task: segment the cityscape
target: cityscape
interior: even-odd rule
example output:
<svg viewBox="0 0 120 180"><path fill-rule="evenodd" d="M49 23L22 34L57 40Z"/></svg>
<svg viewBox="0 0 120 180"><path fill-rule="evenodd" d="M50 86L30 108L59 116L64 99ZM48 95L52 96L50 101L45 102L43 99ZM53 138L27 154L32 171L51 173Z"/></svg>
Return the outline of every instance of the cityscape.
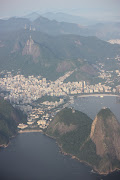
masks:
<svg viewBox="0 0 120 180"><path fill-rule="evenodd" d="M58 111L72 103L73 103L75 94L76 95L93 94L105 94L119 94L120 92L120 86L112 87L103 83L103 84L99 82L98 84L91 85L89 84L85 81L74 82L70 82L64 83L65 79L69 77L74 71L70 71L66 73L66 74L55 81L51 81L41 76L36 77L32 75L32 76L25 77L24 75L19 74L14 76L11 72L7 72L5 76L2 78L0 78L1 96L3 96L5 100L9 100L12 105L13 103L13 106L18 108L24 112L27 116L27 124L19 124L18 127L20 129L43 129L47 128L50 122ZM112 72L101 70L99 68L100 72L100 73L99 77L103 79L107 82L111 82L111 79L113 71ZM115 72L118 78L120 74L119 70L115 70ZM43 101L39 101L42 97L46 97ZM103 64L99 64L100 67L103 67Z"/></svg>
<svg viewBox="0 0 120 180"><path fill-rule="evenodd" d="M52 1L32 0L20 1L16 0L8 1L6 0L1 2L0 9L0 180L83 180L120 180L120 9L120 0L103 0L99 1L93 0L80 0L62 1L50 0Z"/></svg>

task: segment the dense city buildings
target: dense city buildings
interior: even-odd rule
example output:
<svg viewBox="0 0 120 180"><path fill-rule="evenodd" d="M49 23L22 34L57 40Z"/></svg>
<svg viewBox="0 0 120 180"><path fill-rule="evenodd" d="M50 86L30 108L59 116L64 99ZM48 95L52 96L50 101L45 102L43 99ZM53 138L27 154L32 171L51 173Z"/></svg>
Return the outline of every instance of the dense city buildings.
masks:
<svg viewBox="0 0 120 180"><path fill-rule="evenodd" d="M31 128L41 128L43 129L47 127L57 111L59 111L59 107L63 107L63 104L65 107L65 100L69 95L69 100L72 100L72 95L83 94L105 93L113 93L120 92L120 88L118 86L116 87L112 87L105 84L100 83L92 85L88 84L86 81L72 82L66 82L65 84L64 80L71 75L74 71L70 71L66 73L66 74L55 81L51 81L46 79L46 78L40 76L34 77L36 76L30 76L26 77L20 74L13 76L11 72L7 72L5 76L0 78L1 95L3 95L5 99L9 100L14 106L19 108L27 114L28 120L27 125L21 124L17 127L21 129L22 129L30 127ZM103 79L104 79L108 80L111 76L111 72L106 72L101 70L100 74L99 76ZM37 101L40 99L45 96L50 97L59 97L59 99L50 100L47 99L42 102ZM116 73L119 77L120 73L117 69L115 73ZM8 92L6 93L4 95L4 92Z"/></svg>

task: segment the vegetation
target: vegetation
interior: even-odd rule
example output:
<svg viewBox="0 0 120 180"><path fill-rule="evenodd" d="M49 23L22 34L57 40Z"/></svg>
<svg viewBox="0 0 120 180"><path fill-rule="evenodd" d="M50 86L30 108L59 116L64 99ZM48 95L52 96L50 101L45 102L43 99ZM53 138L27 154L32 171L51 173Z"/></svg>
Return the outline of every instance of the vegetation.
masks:
<svg viewBox="0 0 120 180"><path fill-rule="evenodd" d="M94 135L96 139L95 143L91 136L90 137L91 130L92 120L85 114L84 113L67 108L66 108L57 113L57 114L54 119L50 124L45 133L55 138L59 144L63 151L76 157L80 160L85 162L89 164L96 170L101 173L105 173L106 174L113 171L117 168L120 168L120 163L119 158L115 155L111 149L117 148L118 144L114 145L112 145L112 137L114 133L118 131L118 135L117 133L115 137L119 139L120 134L118 128L119 124L118 123L116 128L116 122L115 117L112 112L108 108L104 109L101 110L96 117L98 118L96 125L98 129L96 131ZM97 144L96 145L96 141L98 142L104 141L100 148L102 148L102 146L106 146L107 149L103 155L98 154L96 149L99 143ZM100 131L104 130L101 135L101 132L98 137L97 133ZM104 137L104 139L101 139L102 134ZM113 133L109 133L110 130ZM103 116L105 118L102 120ZM101 127L100 125L99 123L101 123ZM114 129L111 128L114 127Z"/></svg>
<svg viewBox="0 0 120 180"><path fill-rule="evenodd" d="M21 122L26 122L26 115L25 115L20 111L12 107L12 105L8 102L1 98L0 99L0 146L3 145L7 145L9 141L9 138L13 136L17 133L17 125Z"/></svg>
<svg viewBox="0 0 120 180"><path fill-rule="evenodd" d="M54 119L49 126L46 132L47 134L56 138L59 143L62 147L63 151L64 151L73 155L74 155L82 160L85 160L90 163L91 161L92 163L92 157L96 157L94 159L95 163L97 159L95 144L88 140L91 129L92 120L85 114L81 112L77 111L74 112L74 110L68 108L64 108L66 109L61 110L55 117ZM61 134L59 130L60 129L60 125L61 123L61 127L64 129L63 123L69 128L71 124L76 126L77 127L73 130ZM59 127L58 125L59 123ZM90 155L91 153L91 157Z"/></svg>
<svg viewBox="0 0 120 180"><path fill-rule="evenodd" d="M81 112L77 111L74 112L74 110L67 108L65 108L57 114L55 118L48 128L46 133L51 136L55 137L60 145L62 146L62 150L65 152L66 152L75 156L81 160L88 162L90 164L94 165L98 164L99 160L101 159L100 157L96 155L96 148L94 143L90 140L89 136L91 129L92 120L85 114ZM76 129L73 130L66 133L64 133L61 135L59 131L59 127L57 127L58 122L59 123L63 123L69 127L72 124L77 126ZM62 126L64 129L63 125ZM58 128L53 128L56 127Z"/></svg>
<svg viewBox="0 0 120 180"><path fill-rule="evenodd" d="M80 159L88 163L93 166L93 167L98 166L99 163L101 159L101 157L96 154L96 146L90 138L86 141L88 142L85 142L84 146L82 147L78 155L79 159Z"/></svg>
<svg viewBox="0 0 120 180"><path fill-rule="evenodd" d="M74 110L67 108L65 108L56 115L53 121L49 126L46 132L47 134L56 138L58 142L62 147L62 150L75 156L81 160L88 162L88 163L96 165L100 159L100 157L96 155L96 148L94 143L90 140L89 136L91 129L92 120L85 114L81 112L77 111L74 112ZM58 122L59 123L63 123L69 127L72 124L77 126L76 129L73 130L66 133L64 133L61 135L59 131L59 127L57 127ZM64 128L63 125L62 127ZM53 128L56 127L58 128Z"/></svg>
<svg viewBox="0 0 120 180"><path fill-rule="evenodd" d="M54 102L57 101L57 102L61 99L59 97L55 96L49 96L45 95L47 96L43 96L35 101L38 103L41 103L45 101L47 101L52 102L50 101Z"/></svg>
<svg viewBox="0 0 120 180"><path fill-rule="evenodd" d="M49 20L49 19L51 15L47 15L48 19L44 17L41 16L31 22L28 17L22 18L11 18L7 20L0 20L0 32L5 33L3 32L7 32L14 31L12 32L18 31L24 28L26 23L26 26L29 28L31 24L31 27L35 27L36 30L54 36L62 34L75 34L85 36L96 36L99 38L106 40L114 39L118 39L120 38L119 29L120 25L119 22L113 23L99 23L94 25L95 21L93 24L92 22L92 26L81 26L77 25L80 24L82 25L84 24L86 20L84 18L84 22L82 19L82 23L80 23L81 21L80 19L79 23L74 19L74 23L70 23L72 18L70 16L70 21L69 23L68 16L67 14L67 20L65 20L65 22L58 22L55 20ZM63 17L61 21L64 21L64 18L65 17ZM56 19L56 14L55 17L52 19ZM75 23L76 22L76 25Z"/></svg>
<svg viewBox="0 0 120 180"><path fill-rule="evenodd" d="M98 117L103 118L104 121L107 121L105 120L113 116L113 114L110 110L109 108L104 108L106 109L102 109L98 114Z"/></svg>
<svg viewBox="0 0 120 180"><path fill-rule="evenodd" d="M84 37L76 35L62 35L54 37L37 31L34 31L22 30L13 33L9 31L7 35L6 34L2 35L0 53L0 70L6 70L10 71L14 70L16 72L20 69L22 74L27 75L38 75L40 74L49 79L54 80L61 76L66 72L77 68L77 71L71 77L72 80L89 80L89 76L94 80L96 73L90 74L95 71L92 65L97 61L104 62L107 57L114 58L119 52L119 45L112 45L95 37ZM36 47L39 49L40 55L35 59L37 51L34 51L32 55L28 54L23 55L23 50L27 41L30 37L30 34ZM87 71L82 69L83 65L87 67ZM64 64L66 62L70 65L65 67Z"/></svg>

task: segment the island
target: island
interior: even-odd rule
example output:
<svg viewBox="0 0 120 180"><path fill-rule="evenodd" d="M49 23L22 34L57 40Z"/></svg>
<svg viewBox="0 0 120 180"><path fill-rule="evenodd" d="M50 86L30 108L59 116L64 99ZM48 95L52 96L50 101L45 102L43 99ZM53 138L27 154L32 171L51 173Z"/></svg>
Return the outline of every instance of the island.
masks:
<svg viewBox="0 0 120 180"><path fill-rule="evenodd" d="M74 158L89 165L93 168L95 172L106 175L116 170L120 170L120 125L114 114L113 114L109 108L104 107L97 115L94 120L90 118L85 114L79 111L75 110L71 108L65 108L56 114L55 118L54 119L50 124L45 132L49 137L55 138L63 153L66 154L70 155Z"/></svg>

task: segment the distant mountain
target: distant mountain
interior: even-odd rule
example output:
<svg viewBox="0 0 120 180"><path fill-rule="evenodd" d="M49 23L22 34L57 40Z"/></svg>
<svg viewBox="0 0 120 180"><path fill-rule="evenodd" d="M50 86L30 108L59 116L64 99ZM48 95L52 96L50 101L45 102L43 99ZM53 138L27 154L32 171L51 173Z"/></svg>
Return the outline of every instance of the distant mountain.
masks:
<svg viewBox="0 0 120 180"><path fill-rule="evenodd" d="M55 20L59 22L63 22L74 23L79 24L85 26L92 25L98 23L97 21L86 18L85 17L72 15L60 12L56 13L50 12L45 13L40 15L47 18L50 20Z"/></svg>
<svg viewBox="0 0 120 180"><path fill-rule="evenodd" d="M33 21L37 19L40 15L40 14L36 12L31 12L33 13L28 14L22 17L28 19L31 21Z"/></svg>
<svg viewBox="0 0 120 180"><path fill-rule="evenodd" d="M116 23L110 22L106 23L108 22L104 23L98 23L94 25L90 26L89 25L89 30L92 31L93 34L101 39L109 40L112 39L119 39L120 37L120 30L119 32L120 26L120 22L114 22Z"/></svg>
<svg viewBox="0 0 120 180"><path fill-rule="evenodd" d="M35 27L37 31L39 31L52 35L57 36L55 35L66 34L77 34L81 35L79 34L83 35L87 34L90 35L90 32L89 32L87 27L83 27L82 25L73 23L61 22L59 22L55 20L50 20L47 18L41 16L39 17L34 21L33 21L32 25Z"/></svg>
<svg viewBox="0 0 120 180"><path fill-rule="evenodd" d="M93 122L92 121L87 115L83 113L73 109L65 108L58 113L48 127L45 133L50 136L56 139L62 151L73 156L75 159L75 157L81 161L86 163L93 167L94 170L101 174L108 174L118 169L120 169L120 147L119 149L120 143L120 124L117 120L114 114L107 108L100 111Z"/></svg>
<svg viewBox="0 0 120 180"><path fill-rule="evenodd" d="M53 36L60 35L72 34L84 36L95 36L101 39L106 40L115 39L119 39L120 37L119 29L120 25L120 23L100 23L95 25L85 26L81 25L83 24L79 24L64 22L59 22L55 20L50 20L47 18L40 16L38 18L33 21L30 21L29 18L11 18L7 20L0 20L0 35L5 32L16 31L23 29L28 29L31 31L39 31Z"/></svg>
<svg viewBox="0 0 120 180"><path fill-rule="evenodd" d="M30 26L30 21L28 19L24 18L18 18L15 17L11 18L7 20L1 20L0 18L0 33L8 32L17 31L23 29L24 29L25 25Z"/></svg>
<svg viewBox="0 0 120 180"><path fill-rule="evenodd" d="M97 61L102 62L108 57L114 57L120 53L120 45L113 45L107 42L100 40L95 37L84 37L76 35L63 35L54 37L37 31L22 30L17 32L4 34L1 36L0 47L0 64L1 62L0 70L16 70L20 69L22 73L26 75L31 74L38 75L40 74L52 80L53 79L57 78L62 75L66 72L71 70L75 70L77 67L77 72L84 72L84 76L80 75L78 79L80 80L80 76L83 77L87 75L87 74L95 76L96 71L92 65Z"/></svg>
<svg viewBox="0 0 120 180"><path fill-rule="evenodd" d="M60 22L62 23L55 21L57 20L50 20L44 17L40 16L38 16L38 18L33 21L30 20L30 18L18 18L14 17L7 20L4 20L0 19L0 33L3 32L15 31L23 29L29 29L33 30L33 28L38 31L46 33L52 35L68 34L79 34L84 35L89 33L90 34L87 30L87 28L82 26L78 24L70 23Z"/></svg>
<svg viewBox="0 0 120 180"><path fill-rule="evenodd" d="M10 138L16 135L17 131L17 126L19 123L26 122L26 116L20 111L12 107L12 106L9 102L4 100L0 97L0 147L5 147L8 143Z"/></svg>

